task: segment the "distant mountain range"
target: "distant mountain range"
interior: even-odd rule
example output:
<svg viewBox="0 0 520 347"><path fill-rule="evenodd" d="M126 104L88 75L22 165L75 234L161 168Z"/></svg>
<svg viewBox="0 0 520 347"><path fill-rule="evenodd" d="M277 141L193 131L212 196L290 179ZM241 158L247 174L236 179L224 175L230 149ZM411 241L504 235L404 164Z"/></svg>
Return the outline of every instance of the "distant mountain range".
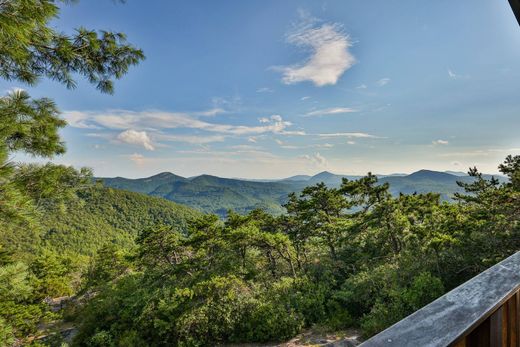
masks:
<svg viewBox="0 0 520 347"><path fill-rule="evenodd" d="M340 175L325 171L313 176L299 175L277 180L255 180L223 178L209 175L204 175L187 178L179 176L169 172L164 172L147 178L131 179L119 177L111 178L99 178L108 187L116 188L164 198L182 204L189 206L206 213L215 213L224 217L229 208L241 214L256 208L261 208L276 214L285 212L282 205L287 199L288 193L301 191L304 187L322 182L331 187L339 187L344 177L351 180L360 178L362 176ZM435 192L441 194L442 200L451 200L455 192L462 192L461 188L457 185L456 181L470 182L472 178L461 172L442 172L426 170L422 170L409 174L378 175L380 183L389 183L391 193L395 195L401 193L405 194Z"/></svg>

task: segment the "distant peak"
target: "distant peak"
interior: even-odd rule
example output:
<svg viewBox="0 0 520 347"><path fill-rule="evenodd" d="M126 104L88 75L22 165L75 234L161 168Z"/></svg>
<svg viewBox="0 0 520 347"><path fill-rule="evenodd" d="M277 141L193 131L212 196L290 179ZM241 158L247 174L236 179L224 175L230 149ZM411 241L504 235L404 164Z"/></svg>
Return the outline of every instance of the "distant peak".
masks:
<svg viewBox="0 0 520 347"><path fill-rule="evenodd" d="M176 176L172 173L170 172L162 172L160 173L159 173L155 175L151 176L152 177L167 177Z"/></svg>
<svg viewBox="0 0 520 347"><path fill-rule="evenodd" d="M425 169L421 169L408 175L407 177L412 178L452 178L455 176L449 173L430 170Z"/></svg>
<svg viewBox="0 0 520 347"><path fill-rule="evenodd" d="M334 175L334 174L328 171L323 171L319 173L314 176L314 177L325 176L329 176Z"/></svg>
<svg viewBox="0 0 520 347"><path fill-rule="evenodd" d="M183 177L181 176L176 175L170 172L162 172L155 175L149 177L146 179L173 179L171 178L183 179Z"/></svg>

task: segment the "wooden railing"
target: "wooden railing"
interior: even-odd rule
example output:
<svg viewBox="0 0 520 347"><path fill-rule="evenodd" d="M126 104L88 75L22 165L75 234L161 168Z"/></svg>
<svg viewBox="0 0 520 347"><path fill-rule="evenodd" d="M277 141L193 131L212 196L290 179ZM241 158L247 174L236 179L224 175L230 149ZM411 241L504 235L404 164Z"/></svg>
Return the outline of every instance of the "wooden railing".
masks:
<svg viewBox="0 0 520 347"><path fill-rule="evenodd" d="M520 251L463 284L407 317L361 344L360 347L377 347L381 346L394 347L444 347L503 346L520 347Z"/></svg>

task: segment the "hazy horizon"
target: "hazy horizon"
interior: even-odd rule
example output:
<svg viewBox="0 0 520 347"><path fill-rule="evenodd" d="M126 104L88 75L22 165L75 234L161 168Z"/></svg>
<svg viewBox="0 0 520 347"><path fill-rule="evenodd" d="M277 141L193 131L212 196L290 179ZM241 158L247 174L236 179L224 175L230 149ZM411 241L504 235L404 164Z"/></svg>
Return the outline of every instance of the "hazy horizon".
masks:
<svg viewBox="0 0 520 347"><path fill-rule="evenodd" d="M271 181L282 180L298 176L305 176L312 177L327 172L339 176L365 176L369 172L359 174L355 174L340 172L334 172L326 170L308 174L296 174L288 176L278 177L250 177L228 176L222 176L205 173L201 173L193 175L183 175L170 170L166 170L143 176L122 176L118 175L114 176L102 176L94 174L95 177L102 178L114 178L141 179L148 178L162 174L168 173L188 179L206 175L229 179L244 180L267 180ZM466 171L445 170L441 171L437 170L433 170L426 168L421 169L410 172L398 172L382 173L374 171L370 171L373 174L379 176L386 176L399 175L406 176L423 170L451 174L462 174L467 175ZM498 173L483 172L485 174L504 176L502 174Z"/></svg>

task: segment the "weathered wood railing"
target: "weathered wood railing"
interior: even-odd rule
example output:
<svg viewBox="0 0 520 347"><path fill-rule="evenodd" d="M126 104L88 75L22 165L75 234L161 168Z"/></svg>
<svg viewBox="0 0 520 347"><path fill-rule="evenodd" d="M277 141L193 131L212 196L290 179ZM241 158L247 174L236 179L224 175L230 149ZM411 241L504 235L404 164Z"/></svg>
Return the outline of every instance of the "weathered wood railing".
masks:
<svg viewBox="0 0 520 347"><path fill-rule="evenodd" d="M382 346L403 347L431 347L444 346L457 347L488 346L492 347L501 346L520 347L520 251L480 274L407 317L361 344L360 347L378 347Z"/></svg>

